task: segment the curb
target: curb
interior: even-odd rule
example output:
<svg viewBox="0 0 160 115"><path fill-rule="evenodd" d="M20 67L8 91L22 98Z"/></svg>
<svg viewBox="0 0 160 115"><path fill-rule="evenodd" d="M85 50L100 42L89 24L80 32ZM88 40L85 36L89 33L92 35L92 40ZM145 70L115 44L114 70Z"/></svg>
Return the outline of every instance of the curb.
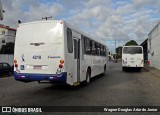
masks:
<svg viewBox="0 0 160 115"><path fill-rule="evenodd" d="M147 71L148 72L149 72L153 75L159 78L160 78L160 70L157 69L153 67L151 67L147 65L145 65L143 69Z"/></svg>
<svg viewBox="0 0 160 115"><path fill-rule="evenodd" d="M151 68L152 67L147 66L149 65L144 65L144 68L143 69L149 72Z"/></svg>

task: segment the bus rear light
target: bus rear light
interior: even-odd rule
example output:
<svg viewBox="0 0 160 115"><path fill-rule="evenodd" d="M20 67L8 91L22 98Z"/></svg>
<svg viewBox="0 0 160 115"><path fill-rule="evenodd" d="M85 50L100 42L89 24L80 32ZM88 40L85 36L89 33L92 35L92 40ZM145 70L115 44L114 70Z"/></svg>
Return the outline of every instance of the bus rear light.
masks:
<svg viewBox="0 0 160 115"><path fill-rule="evenodd" d="M60 61L61 64L64 64L64 60L62 58Z"/></svg>
<svg viewBox="0 0 160 115"><path fill-rule="evenodd" d="M17 63L17 61L18 60L14 59L14 63Z"/></svg>
<svg viewBox="0 0 160 115"><path fill-rule="evenodd" d="M16 69L18 66L17 62L15 65Z"/></svg>
<svg viewBox="0 0 160 115"><path fill-rule="evenodd" d="M59 68L63 68L63 65L61 64L59 64Z"/></svg>

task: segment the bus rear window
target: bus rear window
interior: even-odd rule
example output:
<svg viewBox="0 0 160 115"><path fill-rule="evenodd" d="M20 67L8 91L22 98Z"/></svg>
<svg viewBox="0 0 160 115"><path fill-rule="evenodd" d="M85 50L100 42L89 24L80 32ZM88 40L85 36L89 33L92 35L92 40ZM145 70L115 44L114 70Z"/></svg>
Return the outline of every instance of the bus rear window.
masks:
<svg viewBox="0 0 160 115"><path fill-rule="evenodd" d="M142 48L140 47L124 47L123 52L123 54L142 54Z"/></svg>

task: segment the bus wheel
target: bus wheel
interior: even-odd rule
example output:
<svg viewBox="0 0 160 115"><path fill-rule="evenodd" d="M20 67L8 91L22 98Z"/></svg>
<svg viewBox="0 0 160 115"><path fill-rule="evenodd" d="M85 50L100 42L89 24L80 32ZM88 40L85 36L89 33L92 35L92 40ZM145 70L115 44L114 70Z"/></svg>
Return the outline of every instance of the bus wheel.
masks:
<svg viewBox="0 0 160 115"><path fill-rule="evenodd" d="M91 75L89 70L87 70L86 76L86 80L84 81L84 85L87 86L90 82L90 77Z"/></svg>
<svg viewBox="0 0 160 115"><path fill-rule="evenodd" d="M104 67L104 73L103 71L102 75L103 77L106 73L106 64Z"/></svg>
<svg viewBox="0 0 160 115"><path fill-rule="evenodd" d="M122 71L125 71L125 69L126 68L122 67Z"/></svg>

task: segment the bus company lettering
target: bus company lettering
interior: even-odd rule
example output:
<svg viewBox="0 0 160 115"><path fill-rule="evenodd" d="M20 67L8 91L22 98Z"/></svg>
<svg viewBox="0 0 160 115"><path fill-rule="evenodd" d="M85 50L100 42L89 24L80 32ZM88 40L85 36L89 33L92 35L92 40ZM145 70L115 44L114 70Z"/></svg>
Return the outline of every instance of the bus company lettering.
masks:
<svg viewBox="0 0 160 115"><path fill-rule="evenodd" d="M48 56L49 59L54 58L62 58L59 56Z"/></svg>

